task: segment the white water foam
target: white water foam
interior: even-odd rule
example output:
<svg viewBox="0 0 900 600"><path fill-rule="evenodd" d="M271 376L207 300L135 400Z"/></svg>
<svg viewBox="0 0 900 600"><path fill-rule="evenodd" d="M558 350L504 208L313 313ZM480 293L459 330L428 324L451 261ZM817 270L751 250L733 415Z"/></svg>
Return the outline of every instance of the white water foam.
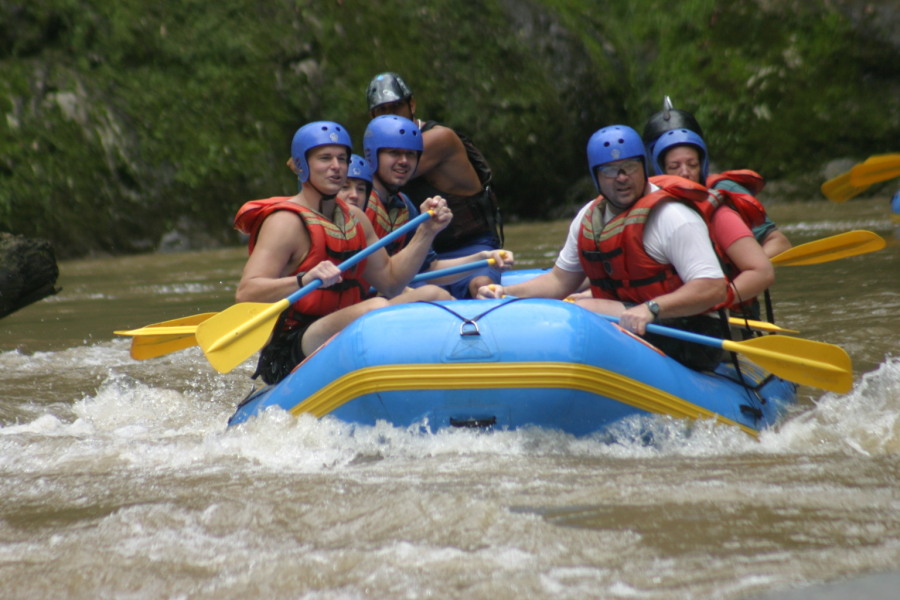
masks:
<svg viewBox="0 0 900 600"><path fill-rule="evenodd" d="M152 469L231 463L268 471L317 472L375 460L448 456L478 458L535 456L633 458L710 456L770 453L839 453L879 455L900 452L900 358L889 358L876 371L866 374L848 395L824 394L812 408L794 415L756 440L736 428L718 425L711 421L688 421L656 416L625 420L606 433L582 438L536 428L488 433L466 430L447 430L424 435L417 426L406 430L382 422L373 427L355 426L332 419L296 418L275 408L235 428L226 428L227 419L247 385L242 375L218 376L199 363L183 372L186 379L168 387L143 382L127 372L128 359L116 344L113 353L108 345L23 357L14 352L2 355L2 361L30 374L46 373L63 360L70 371L105 369L107 375L95 393L83 395L62 412L58 404L46 406L32 421L0 427L0 440L42 440L58 451L54 440L68 439L64 454L37 452L34 460L48 460L56 468L102 456L109 460ZM27 467L30 444L23 443L17 453L2 452L8 468ZM206 375L198 385L197 370ZM26 468L41 469L39 463Z"/></svg>
<svg viewBox="0 0 900 600"><path fill-rule="evenodd" d="M849 393L843 395L827 393L820 398L813 409L789 419L773 430L764 432L761 438L761 446L770 452L800 452L808 454L846 453L870 456L893 454L900 452L900 357L889 357L875 371L865 374Z"/></svg>
<svg viewBox="0 0 900 600"><path fill-rule="evenodd" d="M814 232L819 233L832 232L841 233L854 230L876 230L885 228L888 221L885 219L860 219L853 221L844 220L828 221L802 222L789 224L778 228L786 233L807 232Z"/></svg>

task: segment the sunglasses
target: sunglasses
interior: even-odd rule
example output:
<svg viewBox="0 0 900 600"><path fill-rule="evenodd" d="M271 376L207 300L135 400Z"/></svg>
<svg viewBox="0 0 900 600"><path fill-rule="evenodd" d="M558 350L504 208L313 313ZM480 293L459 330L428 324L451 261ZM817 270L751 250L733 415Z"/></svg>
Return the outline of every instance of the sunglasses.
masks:
<svg viewBox="0 0 900 600"><path fill-rule="evenodd" d="M643 167L642 161L635 159L630 160L626 160L613 165L603 166L598 169L598 173L601 177L609 179L615 178L624 173L626 176L630 176L634 174Z"/></svg>

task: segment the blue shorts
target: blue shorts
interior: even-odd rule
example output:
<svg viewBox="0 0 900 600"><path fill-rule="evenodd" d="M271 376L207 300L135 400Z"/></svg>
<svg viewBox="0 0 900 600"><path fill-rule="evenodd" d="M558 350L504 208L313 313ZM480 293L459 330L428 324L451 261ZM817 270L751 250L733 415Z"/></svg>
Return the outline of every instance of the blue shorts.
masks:
<svg viewBox="0 0 900 600"><path fill-rule="evenodd" d="M468 288L469 282L474 278L480 276L488 276L493 283L499 284L501 279L501 271L494 267L483 267L475 270L465 272L461 279L451 284L441 286L457 299L472 299ZM486 238L474 240L474 243L453 250L438 254L438 259L448 259L471 255L481 251L498 250L499 246L495 237L491 236Z"/></svg>

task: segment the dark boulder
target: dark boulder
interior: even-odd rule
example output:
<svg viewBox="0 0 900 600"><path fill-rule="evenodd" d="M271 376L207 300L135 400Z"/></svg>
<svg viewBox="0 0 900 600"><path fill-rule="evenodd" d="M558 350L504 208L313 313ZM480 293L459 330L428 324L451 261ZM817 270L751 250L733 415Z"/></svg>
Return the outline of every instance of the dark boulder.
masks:
<svg viewBox="0 0 900 600"><path fill-rule="evenodd" d="M53 249L50 243L44 240L28 238L0 232L0 318L30 304L60 291L56 286L59 271Z"/></svg>

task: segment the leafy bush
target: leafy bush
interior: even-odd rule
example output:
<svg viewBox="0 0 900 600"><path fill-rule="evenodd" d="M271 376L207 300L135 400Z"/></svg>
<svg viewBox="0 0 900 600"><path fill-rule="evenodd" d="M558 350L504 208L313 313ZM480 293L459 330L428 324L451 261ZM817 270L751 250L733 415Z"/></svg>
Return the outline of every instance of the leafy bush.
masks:
<svg viewBox="0 0 900 600"><path fill-rule="evenodd" d="M340 120L353 132L358 151L367 119L364 91L371 76L386 69L400 72L415 91L420 117L437 119L470 135L495 167L497 189L508 219L539 219L566 215L587 199L584 145L593 130L618 121L639 129L669 94L680 107L694 112L705 128L715 163L723 167L753 167L769 177L805 180L809 196L816 192L822 164L832 159L895 151L900 127L900 63L888 11L865 13L862 2L683 1L601 2L594 0L438 0L365 2L361 0L171 0L161 3L138 0L12 0L0 6L0 223L0 230L53 240L59 255L154 250L165 233L176 230L205 244L237 242L229 224L236 209L245 199L294 193L297 186L285 165L292 133L305 122L318 119Z"/></svg>

